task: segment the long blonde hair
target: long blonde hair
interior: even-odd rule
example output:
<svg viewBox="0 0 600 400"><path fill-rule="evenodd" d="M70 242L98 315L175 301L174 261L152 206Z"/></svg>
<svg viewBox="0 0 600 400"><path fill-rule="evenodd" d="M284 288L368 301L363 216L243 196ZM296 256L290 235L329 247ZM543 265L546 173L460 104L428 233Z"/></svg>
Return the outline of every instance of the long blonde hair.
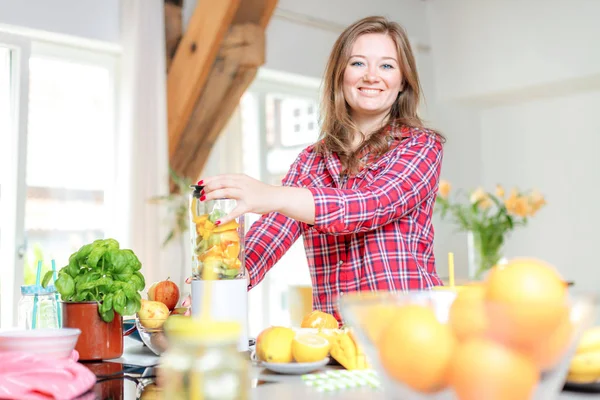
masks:
<svg viewBox="0 0 600 400"><path fill-rule="evenodd" d="M383 155L389 147L387 138L380 133L390 124L401 125L418 128L424 128L424 124L418 114L418 108L421 96L421 88L412 49L406 33L399 24L379 16L372 16L360 20L349 26L339 37L334 45L327 64L324 79L321 112L321 137L315 148L322 153L337 153L342 165L344 173L355 174L360 169L360 162L357 155L367 147L377 157ZM343 92L344 73L351 54L352 47L359 36L370 33L388 34L396 45L399 58L399 66L403 79L403 88L391 108L387 124L375 132L361 132L352 119ZM353 149L351 141L355 134L362 135L363 139L362 143L357 149ZM437 132L431 131L431 133L439 136L443 142L443 137Z"/></svg>

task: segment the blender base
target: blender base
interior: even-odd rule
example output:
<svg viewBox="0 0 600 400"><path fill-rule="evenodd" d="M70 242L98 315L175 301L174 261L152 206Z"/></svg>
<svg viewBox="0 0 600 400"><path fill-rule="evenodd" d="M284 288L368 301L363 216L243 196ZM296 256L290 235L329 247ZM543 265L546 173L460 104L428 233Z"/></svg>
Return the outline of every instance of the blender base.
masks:
<svg viewBox="0 0 600 400"><path fill-rule="evenodd" d="M210 310L211 316L215 321L234 321L239 323L241 327L241 332L238 347L238 351L248 351L249 347L248 326L248 305L247 279L220 280L209 281L212 285L212 290ZM198 317L202 308L203 295L207 281L194 279L191 284L192 311L192 315Z"/></svg>

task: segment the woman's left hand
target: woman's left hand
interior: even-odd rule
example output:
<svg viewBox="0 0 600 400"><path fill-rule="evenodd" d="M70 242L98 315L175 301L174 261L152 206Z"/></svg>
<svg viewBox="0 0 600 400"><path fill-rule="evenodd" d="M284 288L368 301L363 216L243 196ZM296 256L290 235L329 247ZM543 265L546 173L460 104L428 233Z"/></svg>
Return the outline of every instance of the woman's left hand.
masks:
<svg viewBox="0 0 600 400"><path fill-rule="evenodd" d="M224 224L246 213L264 214L277 210L278 187L266 184L248 176L243 174L234 174L230 175L222 175L206 178L198 182L198 184L204 186L204 201L226 198L237 200L237 207L219 221L220 224Z"/></svg>

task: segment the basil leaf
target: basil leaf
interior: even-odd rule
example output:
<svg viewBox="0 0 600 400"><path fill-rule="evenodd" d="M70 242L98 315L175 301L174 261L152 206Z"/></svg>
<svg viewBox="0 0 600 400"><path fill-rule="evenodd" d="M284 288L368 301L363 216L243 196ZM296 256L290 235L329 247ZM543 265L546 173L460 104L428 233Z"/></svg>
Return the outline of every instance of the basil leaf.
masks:
<svg viewBox="0 0 600 400"><path fill-rule="evenodd" d="M108 311L100 313L102 320L108 323L112 322L112 321L114 318L114 313L113 309L109 309Z"/></svg>
<svg viewBox="0 0 600 400"><path fill-rule="evenodd" d="M112 250L108 252L104 255L105 265L109 266L106 271L114 273L113 274L117 273L121 273L128 265L128 259L126 255L123 250Z"/></svg>
<svg viewBox="0 0 600 400"><path fill-rule="evenodd" d="M89 255L93 249L97 246L98 242L98 240L97 240L92 243L88 244L87 244L81 247L72 257L75 265L79 265L80 262L85 260ZM69 263L70 265L71 263L71 258L70 256Z"/></svg>
<svg viewBox="0 0 600 400"><path fill-rule="evenodd" d="M77 290L85 291L86 290L90 290L103 285L109 285L113 283L112 279L107 277L106 277L98 279L87 282L81 283L77 285Z"/></svg>
<svg viewBox="0 0 600 400"><path fill-rule="evenodd" d="M112 309L113 307L113 295L111 294L107 294L106 296L105 294L101 307L101 312L107 312L107 311Z"/></svg>
<svg viewBox="0 0 600 400"><path fill-rule="evenodd" d="M123 256L126 260L127 265L129 265L133 270L134 271L138 271L140 270L142 265L138 258L137 257L133 252L132 250L128 249L122 249L121 252Z"/></svg>
<svg viewBox="0 0 600 400"><path fill-rule="evenodd" d="M75 293L74 298L73 296L74 301L84 301L88 300L88 296L90 293L89 291L85 290L83 291L77 291L79 292Z"/></svg>
<svg viewBox="0 0 600 400"><path fill-rule="evenodd" d="M87 258L87 263L90 267L95 268L98 266L98 261L100 260L107 250L107 248L103 245L99 245L101 246L96 246L91 252Z"/></svg>
<svg viewBox="0 0 600 400"><path fill-rule="evenodd" d="M103 240L103 244L107 250L119 250L119 242L114 239L111 238Z"/></svg>
<svg viewBox="0 0 600 400"><path fill-rule="evenodd" d="M103 277L105 278L101 278L99 285L97 286L100 291L104 293L110 293L112 292L113 284L114 283L113 279L108 276Z"/></svg>
<svg viewBox="0 0 600 400"><path fill-rule="evenodd" d="M121 315L125 314L124 313L124 309L127 301L125 294L122 290L120 290L114 294L113 301L113 307L115 311Z"/></svg>
<svg viewBox="0 0 600 400"><path fill-rule="evenodd" d="M134 284L135 290L140 291L142 291L145 287L145 280L142 274L138 271L136 271L130 278L130 282Z"/></svg>
<svg viewBox="0 0 600 400"><path fill-rule="evenodd" d="M78 264L77 260L72 260L74 261L70 261L68 266L66 267L66 271L71 277L75 278L79 274L80 270L79 264Z"/></svg>
<svg viewBox="0 0 600 400"><path fill-rule="evenodd" d="M134 298L137 292L133 283L126 283L122 290L125 294L126 298L129 299Z"/></svg>
<svg viewBox="0 0 600 400"><path fill-rule="evenodd" d="M124 282L129 282L132 275L134 271L133 270L130 265L126 265L122 270L121 272L112 275L117 280Z"/></svg>
<svg viewBox="0 0 600 400"><path fill-rule="evenodd" d="M51 279L52 279L53 273L52 271L47 271L42 280L42 287L46 288L48 285Z"/></svg>
<svg viewBox="0 0 600 400"><path fill-rule="evenodd" d="M125 315L132 315L136 313L140 310L141 306L141 302L138 301L137 298L133 297L134 298L128 298L124 311Z"/></svg>
<svg viewBox="0 0 600 400"><path fill-rule="evenodd" d="M75 289L75 285L74 281L72 277L65 273L61 273L55 282L55 286L57 290L61 295L61 299L65 301L69 299L73 294Z"/></svg>

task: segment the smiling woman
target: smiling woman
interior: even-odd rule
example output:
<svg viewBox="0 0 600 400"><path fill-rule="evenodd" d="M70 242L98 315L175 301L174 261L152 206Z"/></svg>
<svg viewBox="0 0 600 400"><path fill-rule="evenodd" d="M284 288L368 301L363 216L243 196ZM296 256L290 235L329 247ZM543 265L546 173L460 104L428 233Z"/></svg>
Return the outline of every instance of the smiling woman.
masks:
<svg viewBox="0 0 600 400"><path fill-rule="evenodd" d="M397 58L397 48L391 37L385 34L373 33L359 36L354 43L348 64L345 69L343 79L343 94L351 110L351 117L359 129L360 133L370 132L374 128L373 124L381 124L385 119L391 107L398 97L402 89L402 76ZM353 147L357 147L362 141L363 137L356 135L353 140Z"/></svg>
<svg viewBox="0 0 600 400"><path fill-rule="evenodd" d="M381 17L368 17L354 23L343 32L334 44L324 76L321 132L319 140L302 151L283 179L283 186L268 185L243 175L207 177L202 182L206 201L224 197L237 199L237 208L216 222L224 224L244 213L263 214L246 235L246 266L250 276L249 288L256 286L299 237L303 236L313 288L313 308L333 315L342 322L336 306L338 296L354 291L401 290L425 289L442 284L436 272L433 250L433 230L431 218L436 196L442 157L443 136L425 127L417 113L421 90L413 54L406 33L398 24Z"/></svg>

